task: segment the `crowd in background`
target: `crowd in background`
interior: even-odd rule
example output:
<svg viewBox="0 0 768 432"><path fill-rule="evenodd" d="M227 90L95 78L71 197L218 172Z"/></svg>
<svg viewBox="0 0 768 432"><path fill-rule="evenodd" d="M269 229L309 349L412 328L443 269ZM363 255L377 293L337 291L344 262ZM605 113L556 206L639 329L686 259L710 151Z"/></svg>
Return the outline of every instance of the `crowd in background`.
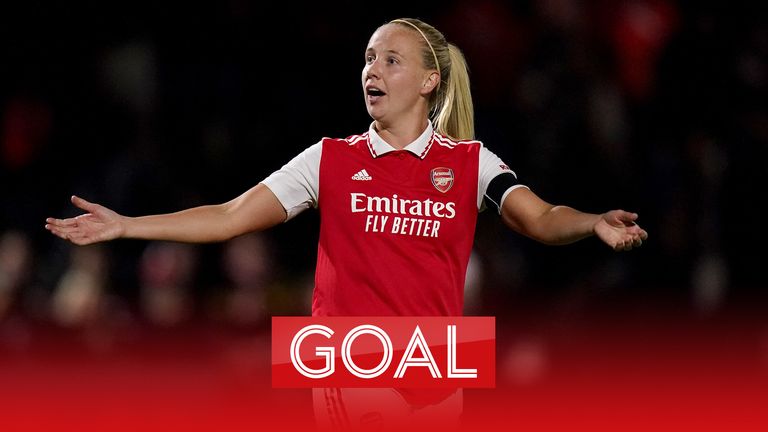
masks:
<svg viewBox="0 0 768 432"><path fill-rule="evenodd" d="M318 213L309 211L287 224L222 244L192 245L123 240L86 247L71 246L43 230L44 218L76 215L68 199L74 193L131 217L226 201L246 190L323 136L341 137L366 131L370 121L364 109L360 79L364 50L370 33L387 20L410 15L432 23L464 51L469 63L478 138L516 171L521 180L547 201L597 213L618 207L637 212L650 237L641 249L619 255L593 239L563 247L543 246L509 231L493 213L481 213L467 284L466 314L497 315L499 322L535 327L542 322L568 323L597 316L621 316L640 321L656 315L702 321L736 314L762 316L768 303L762 248L768 239L761 210L768 204L768 169L768 30L764 6L663 0L583 1L571 0L505 1L387 2L372 12L371 4L349 1L293 5L233 0L164 4L122 1L91 4L16 2L0 7L4 20L0 98L0 350L25 350L41 332L74 331L94 350L107 349L138 328L161 330L214 326L228 332L265 332L271 315L308 315L318 232ZM534 338L522 359L541 355L540 343Z"/></svg>

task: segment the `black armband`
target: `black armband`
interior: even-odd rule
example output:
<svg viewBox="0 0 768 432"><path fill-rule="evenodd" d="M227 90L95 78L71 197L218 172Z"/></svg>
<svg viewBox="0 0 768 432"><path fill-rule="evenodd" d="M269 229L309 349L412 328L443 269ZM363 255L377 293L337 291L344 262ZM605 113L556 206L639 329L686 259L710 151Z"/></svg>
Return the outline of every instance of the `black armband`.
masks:
<svg viewBox="0 0 768 432"><path fill-rule="evenodd" d="M498 175L492 179L487 188L484 197L484 202L486 207L493 209L499 214L501 213L502 199L504 194L512 187L520 184L518 180L514 174L507 172Z"/></svg>

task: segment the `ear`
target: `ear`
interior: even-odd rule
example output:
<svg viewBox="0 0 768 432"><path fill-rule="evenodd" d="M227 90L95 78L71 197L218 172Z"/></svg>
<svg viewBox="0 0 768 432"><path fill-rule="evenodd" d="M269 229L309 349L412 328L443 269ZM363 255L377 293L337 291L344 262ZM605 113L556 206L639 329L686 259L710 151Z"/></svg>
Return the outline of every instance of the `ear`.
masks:
<svg viewBox="0 0 768 432"><path fill-rule="evenodd" d="M441 80L440 74L436 71L431 71L424 80L421 92L422 95L426 95L436 89Z"/></svg>

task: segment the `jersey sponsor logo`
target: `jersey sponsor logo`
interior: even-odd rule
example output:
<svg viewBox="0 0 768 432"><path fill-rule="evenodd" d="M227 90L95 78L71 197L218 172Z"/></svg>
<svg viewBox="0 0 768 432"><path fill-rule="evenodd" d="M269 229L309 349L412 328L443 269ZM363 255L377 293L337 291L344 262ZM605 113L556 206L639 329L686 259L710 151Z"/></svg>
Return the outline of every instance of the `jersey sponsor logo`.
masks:
<svg viewBox="0 0 768 432"><path fill-rule="evenodd" d="M420 388L495 387L495 319L491 317L272 317L272 387L379 387Z"/></svg>
<svg viewBox="0 0 768 432"><path fill-rule="evenodd" d="M454 174L452 169L443 167L439 167L431 170L431 179L432 183L436 189L442 193L446 193L450 190L454 183Z"/></svg>
<svg viewBox="0 0 768 432"><path fill-rule="evenodd" d="M445 202L433 200L428 198L424 200L415 200L405 199L394 194L390 197L369 196L364 193L350 193L351 199L351 213L370 212L390 214L399 214L415 216L421 216L453 219L456 215L455 202Z"/></svg>
<svg viewBox="0 0 768 432"><path fill-rule="evenodd" d="M439 237L439 232L441 225L440 219L453 219L456 215L456 204L452 202L443 202L430 199L420 200L404 199L395 194L390 197L369 196L363 193L351 193L350 208L352 213L368 213L366 218L364 232L386 233L422 237ZM393 214L402 216L389 216Z"/></svg>
<svg viewBox="0 0 768 432"><path fill-rule="evenodd" d="M512 171L509 166L508 166L505 164L500 164L499 166L502 170L507 171Z"/></svg>
<svg viewBox="0 0 768 432"><path fill-rule="evenodd" d="M351 178L352 180L361 181L371 181L373 177L369 175L365 169L363 169L354 174Z"/></svg>

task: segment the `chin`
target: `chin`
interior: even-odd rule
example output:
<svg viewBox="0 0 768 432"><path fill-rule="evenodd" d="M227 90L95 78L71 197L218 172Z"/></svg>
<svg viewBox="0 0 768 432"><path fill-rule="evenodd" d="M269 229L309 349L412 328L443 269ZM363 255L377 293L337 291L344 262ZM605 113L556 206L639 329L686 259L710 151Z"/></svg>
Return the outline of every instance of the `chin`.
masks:
<svg viewBox="0 0 768 432"><path fill-rule="evenodd" d="M374 120L378 121L382 119L383 118L383 114L381 111L369 106L368 105L367 110L367 111L370 117Z"/></svg>

